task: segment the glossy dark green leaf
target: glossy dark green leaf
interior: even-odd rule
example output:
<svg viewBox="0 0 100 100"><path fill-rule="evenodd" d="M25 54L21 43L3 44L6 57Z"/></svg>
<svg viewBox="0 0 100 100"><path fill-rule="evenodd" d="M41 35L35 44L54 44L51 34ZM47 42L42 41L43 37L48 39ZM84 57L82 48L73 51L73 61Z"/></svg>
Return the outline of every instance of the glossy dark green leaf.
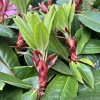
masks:
<svg viewBox="0 0 100 100"><path fill-rule="evenodd" d="M21 100L36 100L37 93L35 92L37 91L31 91L24 93L22 96Z"/></svg>
<svg viewBox="0 0 100 100"><path fill-rule="evenodd" d="M16 86L22 88L28 89L30 86L29 86L19 79L11 75L0 72L0 80L11 85Z"/></svg>
<svg viewBox="0 0 100 100"><path fill-rule="evenodd" d="M65 50L57 38L54 32L52 31L50 35L50 42L53 43L53 44L58 50L61 56L67 61L68 61L68 59L69 51L67 49L65 52Z"/></svg>
<svg viewBox="0 0 100 100"><path fill-rule="evenodd" d="M12 38L14 34L12 30L7 27L0 24L0 35L3 36L9 37Z"/></svg>
<svg viewBox="0 0 100 100"><path fill-rule="evenodd" d="M87 42L83 49L81 53L82 54L91 54L100 53L100 41L95 39L91 39L88 43Z"/></svg>
<svg viewBox="0 0 100 100"><path fill-rule="evenodd" d="M73 75L73 74L67 65L59 59L58 58L56 62L52 67L53 69L61 73L68 75Z"/></svg>
<svg viewBox="0 0 100 100"><path fill-rule="evenodd" d="M84 47L84 46L89 40L91 36L91 30L85 27L86 28L82 28L77 31L75 35L75 36L77 39L77 46L76 51L77 55L80 54Z"/></svg>
<svg viewBox="0 0 100 100"><path fill-rule="evenodd" d="M37 88L39 88L39 80L38 76L34 76L34 77L27 78L22 80L23 82L30 86L31 86L36 89Z"/></svg>
<svg viewBox="0 0 100 100"><path fill-rule="evenodd" d="M71 99L73 100L99 100L100 96L100 76L99 78L100 74L100 71L93 71L94 81L95 81L94 88L95 89L91 89L86 83L84 84L79 84L79 86L78 97ZM83 99L83 98L84 98L85 99Z"/></svg>
<svg viewBox="0 0 100 100"><path fill-rule="evenodd" d="M35 41L37 48L42 52L40 53L44 54L44 52L48 45L49 41L49 35L47 29L43 23L41 22L37 24L34 29L34 35Z"/></svg>
<svg viewBox="0 0 100 100"><path fill-rule="evenodd" d="M100 4L100 0L96 0L93 5L93 7L98 7Z"/></svg>
<svg viewBox="0 0 100 100"><path fill-rule="evenodd" d="M94 80L93 75L91 71L86 65L81 63L77 63L77 66L82 76L82 77L88 85L90 85L93 89L94 87Z"/></svg>
<svg viewBox="0 0 100 100"><path fill-rule="evenodd" d="M69 64L70 68L74 75L75 77L76 75L77 80L82 83L83 83L82 77L78 69L76 64L74 62L70 62Z"/></svg>
<svg viewBox="0 0 100 100"><path fill-rule="evenodd" d="M13 87L15 86L6 85L2 91L0 91L0 100L21 100L22 95L23 91L21 88Z"/></svg>
<svg viewBox="0 0 100 100"><path fill-rule="evenodd" d="M31 67L27 66L18 66L20 67L16 67L12 68L12 70L16 77L22 80L23 79L29 78L34 76L38 76L38 73L35 67L36 66Z"/></svg>
<svg viewBox="0 0 100 100"><path fill-rule="evenodd" d="M62 74L58 74L53 80L54 81L51 81L47 88L45 92L45 94L43 98L43 100L68 100L76 96L77 96L78 87L78 83L75 77L67 76Z"/></svg>
<svg viewBox="0 0 100 100"><path fill-rule="evenodd" d="M0 61L0 72L6 73L11 75L15 76L13 72L11 71L9 67L8 67L3 63Z"/></svg>
<svg viewBox="0 0 100 100"><path fill-rule="evenodd" d="M48 80L49 82L56 73L56 71L51 68L50 68L48 72L48 76L47 74L48 78Z"/></svg>
<svg viewBox="0 0 100 100"><path fill-rule="evenodd" d="M76 14L74 14L74 18L72 23L72 27L71 34L73 37L77 31L80 27L80 23Z"/></svg>
<svg viewBox="0 0 100 100"><path fill-rule="evenodd" d="M94 89L91 89L86 83L82 84L79 84L79 89L78 94L79 96L83 96L86 95L84 96L89 95L99 95L100 93L100 79L99 74L100 76L100 71L91 71L93 72L94 80Z"/></svg>
<svg viewBox="0 0 100 100"><path fill-rule="evenodd" d="M100 21L99 16L100 18L100 13L98 12L84 12L80 15L78 16L80 17L78 17L81 22L86 26L95 31L100 32L100 27L99 29L100 25Z"/></svg>
<svg viewBox="0 0 100 100"><path fill-rule="evenodd" d="M100 95L89 95L87 96L79 96L72 99L73 100L99 100L100 99Z"/></svg>
<svg viewBox="0 0 100 100"><path fill-rule="evenodd" d="M26 62L28 66L32 66L33 64L33 50L31 49L30 48L24 56Z"/></svg>
<svg viewBox="0 0 100 100"><path fill-rule="evenodd" d="M6 65L10 68L12 68L16 66L20 66L18 59L16 55L12 49L2 40L0 38L0 60Z"/></svg>
<svg viewBox="0 0 100 100"><path fill-rule="evenodd" d="M1 81L0 82L0 90L3 90L3 88L5 85L5 83Z"/></svg>

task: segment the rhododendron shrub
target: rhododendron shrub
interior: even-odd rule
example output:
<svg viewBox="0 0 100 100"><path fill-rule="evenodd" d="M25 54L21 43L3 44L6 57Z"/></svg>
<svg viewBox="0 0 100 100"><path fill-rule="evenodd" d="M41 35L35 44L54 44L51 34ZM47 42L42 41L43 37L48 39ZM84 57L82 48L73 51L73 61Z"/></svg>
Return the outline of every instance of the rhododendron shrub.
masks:
<svg viewBox="0 0 100 100"><path fill-rule="evenodd" d="M53 4L53 0L47 0L47 6L45 1L38 3L38 7L34 7L30 8L31 0L0 0L0 42L0 96L1 100L43 100L83 100L88 99L99 100L100 74L99 68L100 64L100 37L99 33L100 33L99 7L100 1L98 0L94 0L90 1L86 0L56 0L56 4Z"/></svg>

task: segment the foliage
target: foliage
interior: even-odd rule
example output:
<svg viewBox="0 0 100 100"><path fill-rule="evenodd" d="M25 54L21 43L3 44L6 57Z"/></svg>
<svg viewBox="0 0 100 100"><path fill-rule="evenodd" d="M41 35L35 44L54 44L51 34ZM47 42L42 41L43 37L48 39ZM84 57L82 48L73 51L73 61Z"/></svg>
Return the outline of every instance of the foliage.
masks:
<svg viewBox="0 0 100 100"><path fill-rule="evenodd" d="M89 0L56 0L56 5L52 3L55 1L47 0L48 5L43 4L46 1L40 0L32 0L34 1L28 0L1 0L0 3L0 62L0 94L1 100L7 99L16 100L63 100L75 100L92 99L94 100L99 99L100 77L100 47L100 21L99 17L100 15L99 10L100 0L93 1ZM14 15L9 16L7 13L13 4L16 10L17 7L17 12L15 9ZM37 3L30 9L29 5L35 3L33 2ZM39 8L37 2L43 1L42 3L39 3Z"/></svg>

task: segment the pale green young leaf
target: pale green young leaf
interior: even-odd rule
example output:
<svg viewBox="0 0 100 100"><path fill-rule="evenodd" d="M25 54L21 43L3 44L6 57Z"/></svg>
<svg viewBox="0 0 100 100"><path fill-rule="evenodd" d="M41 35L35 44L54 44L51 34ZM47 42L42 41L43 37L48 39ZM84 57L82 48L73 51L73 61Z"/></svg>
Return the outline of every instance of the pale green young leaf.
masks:
<svg viewBox="0 0 100 100"><path fill-rule="evenodd" d="M53 26L51 26L53 30L54 30L57 24L58 18L58 10L54 15L53 17L55 18L52 18L52 24L51 25Z"/></svg>
<svg viewBox="0 0 100 100"><path fill-rule="evenodd" d="M67 24L68 26L68 21L70 12L72 1L73 0L70 0L67 7L66 16Z"/></svg>
<svg viewBox="0 0 100 100"><path fill-rule="evenodd" d="M89 65L95 68L94 64L89 60L84 58L81 58L80 61Z"/></svg>
<svg viewBox="0 0 100 100"><path fill-rule="evenodd" d="M71 33L71 27L74 16L75 10L75 2L74 2L70 10L69 19L69 23L68 28Z"/></svg>
<svg viewBox="0 0 100 100"><path fill-rule="evenodd" d="M61 28L62 29L65 31L65 27L69 26L68 25L68 21L67 23L68 20L66 20L66 14L63 7L61 5L59 8L59 20L58 21L59 25Z"/></svg>
<svg viewBox="0 0 100 100"><path fill-rule="evenodd" d="M38 18L40 23L41 21L42 23L42 20L39 14L37 13L39 12L34 12L34 13Z"/></svg>
<svg viewBox="0 0 100 100"><path fill-rule="evenodd" d="M53 20L54 16L54 5L51 6L53 7L51 7L49 12L47 14L44 19L44 26L45 24L46 28L49 28L48 32L50 35L51 27L52 24L50 26L50 22L51 24Z"/></svg>
<svg viewBox="0 0 100 100"><path fill-rule="evenodd" d="M31 16L31 21L33 33L34 35L34 28L35 26L39 21L38 17L34 14Z"/></svg>
<svg viewBox="0 0 100 100"><path fill-rule="evenodd" d="M70 68L73 73L76 77L79 82L84 83L82 79L82 77L78 69L76 64L72 61L72 62L69 63Z"/></svg>
<svg viewBox="0 0 100 100"><path fill-rule="evenodd" d="M23 38L32 49L35 49L36 47L35 42L33 37L34 37L31 32L28 28L29 28L26 22L21 18L17 16L18 17L14 18L14 20L20 31Z"/></svg>
<svg viewBox="0 0 100 100"><path fill-rule="evenodd" d="M66 13L67 8L67 4L65 3L64 2L63 7Z"/></svg>
<svg viewBox="0 0 100 100"><path fill-rule="evenodd" d="M26 15L25 13L25 18L27 21L28 29L31 33L31 35L33 33L32 29L31 18L32 15L29 11ZM34 35L32 35L32 36L33 36Z"/></svg>
<svg viewBox="0 0 100 100"><path fill-rule="evenodd" d="M47 47L49 42L49 35L47 29L43 23L41 22L40 22L35 26L34 31L34 35L35 41L37 48L41 51L42 55L43 53Z"/></svg>
<svg viewBox="0 0 100 100"><path fill-rule="evenodd" d="M16 6L22 15L24 15L27 11L27 5L26 7L27 3L27 0L14 0L14 5L16 5Z"/></svg>

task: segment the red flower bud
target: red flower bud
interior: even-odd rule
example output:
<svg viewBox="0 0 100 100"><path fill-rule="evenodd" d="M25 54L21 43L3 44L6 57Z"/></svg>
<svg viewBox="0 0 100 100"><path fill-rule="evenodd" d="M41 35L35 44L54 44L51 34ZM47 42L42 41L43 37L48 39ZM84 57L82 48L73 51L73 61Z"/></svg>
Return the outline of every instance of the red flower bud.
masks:
<svg viewBox="0 0 100 100"><path fill-rule="evenodd" d="M51 6L52 6L52 0L48 0L48 5Z"/></svg>
<svg viewBox="0 0 100 100"><path fill-rule="evenodd" d="M50 63L48 64L48 68L49 68L54 65L58 57L57 55L56 57L52 59Z"/></svg>
<svg viewBox="0 0 100 100"><path fill-rule="evenodd" d="M55 54L51 54L46 61L46 62L50 60L54 57Z"/></svg>
<svg viewBox="0 0 100 100"><path fill-rule="evenodd" d="M42 10L43 12L48 13L49 11L44 3L40 4L39 5L39 6Z"/></svg>
<svg viewBox="0 0 100 100"><path fill-rule="evenodd" d="M16 42L17 47L21 48L23 46L24 42L24 41L22 37L21 32L19 31L17 43Z"/></svg>

